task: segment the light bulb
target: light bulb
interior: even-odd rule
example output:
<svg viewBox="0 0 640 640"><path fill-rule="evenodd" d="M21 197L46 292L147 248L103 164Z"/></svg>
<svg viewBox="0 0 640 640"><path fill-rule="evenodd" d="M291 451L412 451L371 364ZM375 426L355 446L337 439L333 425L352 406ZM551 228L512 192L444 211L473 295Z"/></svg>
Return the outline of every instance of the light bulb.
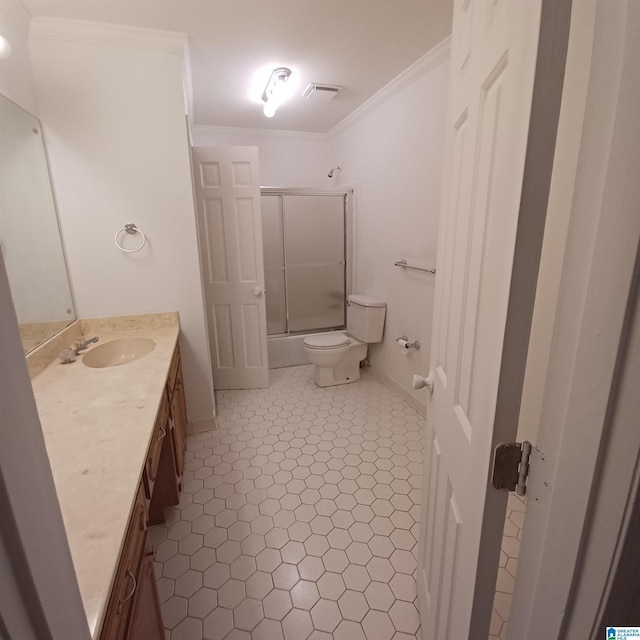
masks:
<svg viewBox="0 0 640 640"><path fill-rule="evenodd" d="M11 45L7 39L0 35L0 59L6 59L11 55L12 49Z"/></svg>
<svg viewBox="0 0 640 640"><path fill-rule="evenodd" d="M288 79L291 74L291 70L285 67L281 67L273 71L265 89L262 95L262 99L265 104L263 108L263 112L266 117L273 117L280 106L288 97L288 93L286 85Z"/></svg>

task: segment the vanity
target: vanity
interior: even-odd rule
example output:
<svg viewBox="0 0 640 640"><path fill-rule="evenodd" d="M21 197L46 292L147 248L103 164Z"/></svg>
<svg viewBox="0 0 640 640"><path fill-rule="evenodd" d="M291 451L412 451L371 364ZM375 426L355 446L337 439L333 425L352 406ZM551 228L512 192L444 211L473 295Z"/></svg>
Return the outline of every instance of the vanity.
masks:
<svg viewBox="0 0 640 640"><path fill-rule="evenodd" d="M164 521L164 508L177 503L181 492L187 429L184 391L178 341L179 327L177 313L78 321L26 357L45 441L89 627L95 640L159 640L165 637L156 588L152 550L147 538L147 526ZM76 340L85 340L96 335L98 339L71 364L61 364L57 355Z"/></svg>

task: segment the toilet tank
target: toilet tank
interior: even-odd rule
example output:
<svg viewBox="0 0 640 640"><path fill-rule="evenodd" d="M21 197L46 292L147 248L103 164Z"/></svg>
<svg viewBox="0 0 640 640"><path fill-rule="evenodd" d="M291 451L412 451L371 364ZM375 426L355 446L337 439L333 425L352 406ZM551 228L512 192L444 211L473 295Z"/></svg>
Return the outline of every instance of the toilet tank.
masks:
<svg viewBox="0 0 640 640"><path fill-rule="evenodd" d="M368 343L376 343L382 341L383 330L386 311L386 303L371 297L359 294L353 294L348 297L347 304L347 330L350 335L363 342Z"/></svg>

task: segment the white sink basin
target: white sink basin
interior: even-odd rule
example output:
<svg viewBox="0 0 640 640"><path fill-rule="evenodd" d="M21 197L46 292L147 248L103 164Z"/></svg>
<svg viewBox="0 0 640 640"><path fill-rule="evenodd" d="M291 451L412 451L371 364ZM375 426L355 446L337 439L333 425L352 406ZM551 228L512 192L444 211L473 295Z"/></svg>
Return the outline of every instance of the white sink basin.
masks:
<svg viewBox="0 0 640 640"><path fill-rule="evenodd" d="M123 365L142 358L151 352L155 347L155 342L149 338L135 337L137 338L125 338L113 340L97 346L89 352L84 355L82 359L83 364L92 368L102 368Z"/></svg>

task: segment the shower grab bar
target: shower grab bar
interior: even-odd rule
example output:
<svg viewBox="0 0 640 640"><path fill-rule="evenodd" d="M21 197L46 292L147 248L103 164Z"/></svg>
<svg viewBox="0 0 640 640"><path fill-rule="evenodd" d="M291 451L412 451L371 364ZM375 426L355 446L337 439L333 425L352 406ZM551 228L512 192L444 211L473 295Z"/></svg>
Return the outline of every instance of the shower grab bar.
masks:
<svg viewBox="0 0 640 640"><path fill-rule="evenodd" d="M402 267L430 273L436 275L436 268L429 269L408 264L405 259L394 262L394 266Z"/></svg>

